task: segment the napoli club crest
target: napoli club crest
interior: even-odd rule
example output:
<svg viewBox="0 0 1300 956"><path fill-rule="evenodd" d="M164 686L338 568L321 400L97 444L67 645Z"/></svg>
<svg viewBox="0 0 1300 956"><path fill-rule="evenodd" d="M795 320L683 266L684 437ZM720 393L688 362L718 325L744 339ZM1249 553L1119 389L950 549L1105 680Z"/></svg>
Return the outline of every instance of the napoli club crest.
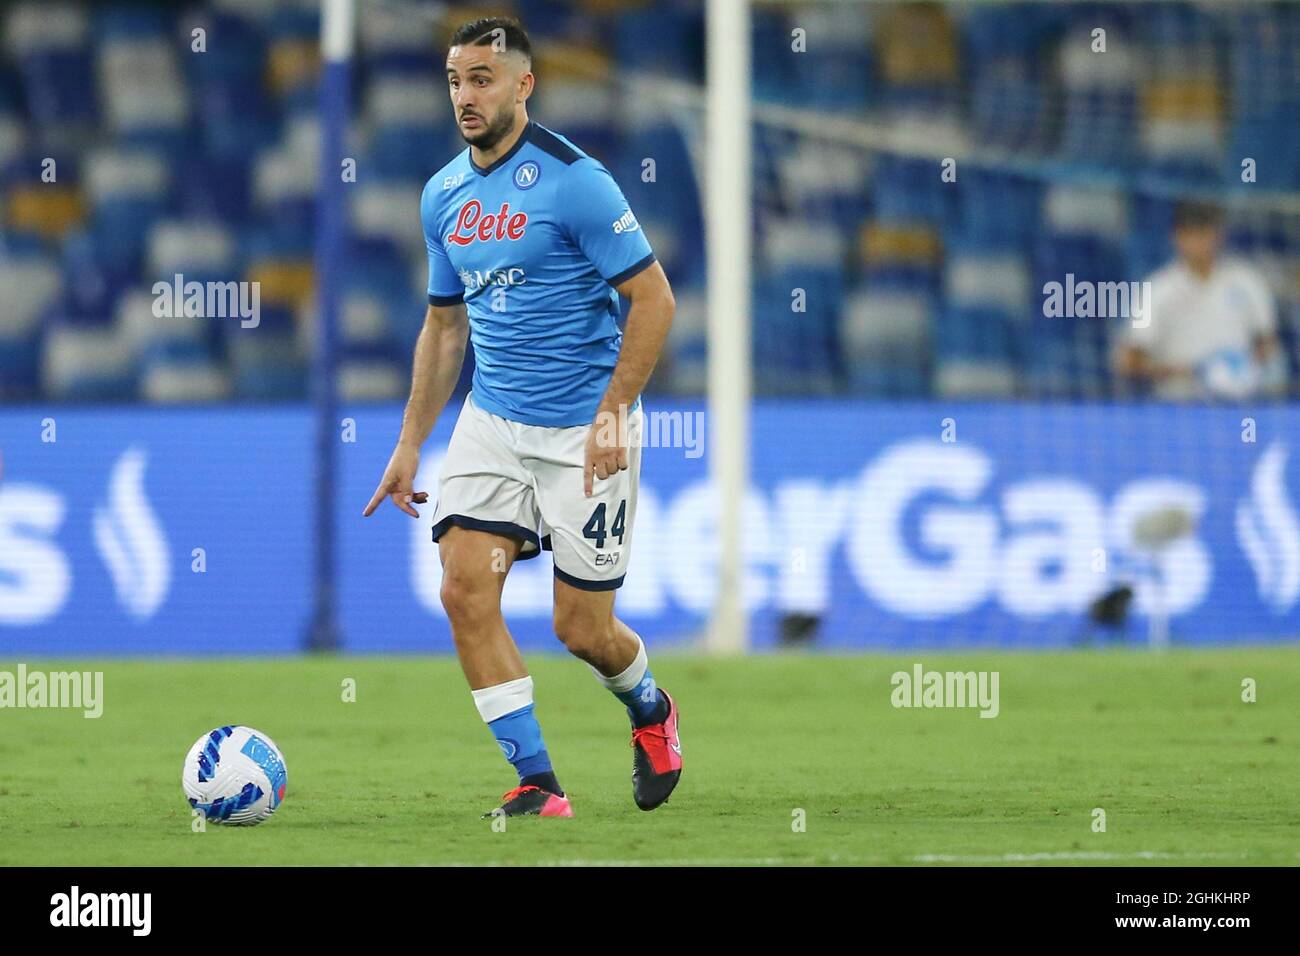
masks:
<svg viewBox="0 0 1300 956"><path fill-rule="evenodd" d="M513 177L515 186L523 191L535 185L540 177L540 166L534 161L529 160L520 164L515 168Z"/></svg>

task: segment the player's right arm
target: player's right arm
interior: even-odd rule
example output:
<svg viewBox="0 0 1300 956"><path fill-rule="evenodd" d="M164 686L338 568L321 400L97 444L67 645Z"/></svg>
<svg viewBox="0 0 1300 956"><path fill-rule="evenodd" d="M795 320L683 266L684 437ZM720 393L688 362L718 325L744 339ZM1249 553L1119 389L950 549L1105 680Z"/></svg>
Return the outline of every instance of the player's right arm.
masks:
<svg viewBox="0 0 1300 956"><path fill-rule="evenodd" d="M401 510L414 517L419 514L411 505L425 500L425 492L414 493L413 482L419 466L420 450L451 395L460 376L468 335L468 319L464 303L442 306L430 304L415 349L411 391L405 410L398 442L378 487L362 515L371 515L386 496Z"/></svg>
<svg viewBox="0 0 1300 956"><path fill-rule="evenodd" d="M413 491L413 482L419 466L420 449L450 397L460 376L469 330L466 307L463 302L463 285L448 256L441 237L440 193L436 175L427 183L421 199L420 214L428 256L429 272L428 291L429 303L424 324L416 344L411 388L397 445L376 491L362 515L369 516L387 496L397 508L414 517L419 514L411 505L428 499L426 493Z"/></svg>

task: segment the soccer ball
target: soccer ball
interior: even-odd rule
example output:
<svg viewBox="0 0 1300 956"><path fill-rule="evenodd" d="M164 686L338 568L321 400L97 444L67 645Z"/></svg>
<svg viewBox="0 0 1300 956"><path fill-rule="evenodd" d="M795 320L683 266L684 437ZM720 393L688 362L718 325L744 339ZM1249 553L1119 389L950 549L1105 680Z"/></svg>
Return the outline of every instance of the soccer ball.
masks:
<svg viewBox="0 0 1300 956"><path fill-rule="evenodd" d="M287 779L287 769L278 747L268 736L247 726L228 725L218 728L199 738L187 754L182 771L182 786L191 806L203 812L208 822L255 826L270 817L284 798Z"/></svg>
<svg viewBox="0 0 1300 956"><path fill-rule="evenodd" d="M1202 384L1210 396L1223 399L1244 399L1255 393L1259 385L1259 370L1250 355L1238 349L1225 349L1217 352L1207 358L1198 369Z"/></svg>

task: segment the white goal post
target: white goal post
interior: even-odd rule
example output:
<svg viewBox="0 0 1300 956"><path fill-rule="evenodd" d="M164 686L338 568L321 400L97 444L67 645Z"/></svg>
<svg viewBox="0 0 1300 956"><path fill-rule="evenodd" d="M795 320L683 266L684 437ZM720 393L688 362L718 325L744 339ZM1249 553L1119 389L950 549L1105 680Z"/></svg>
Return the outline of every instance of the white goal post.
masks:
<svg viewBox="0 0 1300 956"><path fill-rule="evenodd" d="M751 185L750 168L751 57L749 0L707 0L706 23L707 103L705 180L704 184L707 268L708 400L706 428L710 477L716 497L718 523L716 597L706 639L707 649L716 654L740 654L749 648L748 622L744 606L743 512L749 477L749 413L751 397Z"/></svg>

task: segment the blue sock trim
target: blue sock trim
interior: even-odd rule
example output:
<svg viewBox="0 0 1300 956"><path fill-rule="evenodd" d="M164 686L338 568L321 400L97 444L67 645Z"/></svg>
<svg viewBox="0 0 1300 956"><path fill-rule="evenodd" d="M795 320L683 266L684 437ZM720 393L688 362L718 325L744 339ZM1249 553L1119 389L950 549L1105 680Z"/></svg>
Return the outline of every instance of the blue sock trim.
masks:
<svg viewBox="0 0 1300 956"><path fill-rule="evenodd" d="M537 754L517 761L514 766L521 781L530 776L549 772L553 770L547 751L544 749Z"/></svg>
<svg viewBox="0 0 1300 956"><path fill-rule="evenodd" d="M659 704L660 696L655 680L648 666L645 674L636 687L628 691L615 693L616 697L627 706L629 714L634 721L643 722L649 719L655 712Z"/></svg>
<svg viewBox="0 0 1300 956"><path fill-rule="evenodd" d="M526 776L549 771L551 766L542 736L540 725L535 716L533 703L487 723L489 728L506 758L515 768L521 779Z"/></svg>

